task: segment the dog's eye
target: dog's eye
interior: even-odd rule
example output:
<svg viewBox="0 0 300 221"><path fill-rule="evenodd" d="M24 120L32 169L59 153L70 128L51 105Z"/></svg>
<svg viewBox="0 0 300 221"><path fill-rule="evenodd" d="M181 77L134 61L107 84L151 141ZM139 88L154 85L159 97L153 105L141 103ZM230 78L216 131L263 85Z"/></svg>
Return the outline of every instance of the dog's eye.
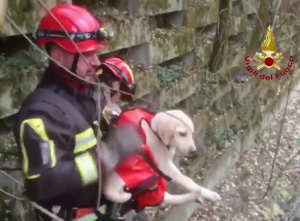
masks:
<svg viewBox="0 0 300 221"><path fill-rule="evenodd" d="M180 136L184 136L182 137L187 136L187 133L185 132L179 132Z"/></svg>

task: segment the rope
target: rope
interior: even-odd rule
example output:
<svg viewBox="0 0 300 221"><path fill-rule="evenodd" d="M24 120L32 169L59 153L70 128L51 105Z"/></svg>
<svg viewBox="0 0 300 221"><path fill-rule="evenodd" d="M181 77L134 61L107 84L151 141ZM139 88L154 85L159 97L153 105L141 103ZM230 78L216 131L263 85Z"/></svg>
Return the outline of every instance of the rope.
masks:
<svg viewBox="0 0 300 221"><path fill-rule="evenodd" d="M41 206L34 202L28 200L32 206L39 210L50 217L51 218L58 221L64 221L64 220L60 218L55 214L47 210ZM5 172L4 171L0 171L3 174L9 178L14 181L21 186L24 187L24 185L19 181Z"/></svg>

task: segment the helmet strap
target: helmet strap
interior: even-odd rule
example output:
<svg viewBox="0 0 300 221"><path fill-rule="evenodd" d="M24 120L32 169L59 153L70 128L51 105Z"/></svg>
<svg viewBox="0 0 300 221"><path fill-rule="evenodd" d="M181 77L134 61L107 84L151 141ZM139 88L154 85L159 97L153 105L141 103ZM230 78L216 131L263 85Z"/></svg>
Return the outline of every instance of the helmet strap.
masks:
<svg viewBox="0 0 300 221"><path fill-rule="evenodd" d="M72 64L70 71L76 74L77 66L79 58L79 53L76 53L74 56Z"/></svg>
<svg viewBox="0 0 300 221"><path fill-rule="evenodd" d="M110 96L112 97L118 93L118 91L111 89L110 92ZM113 82L111 82L111 87L113 87Z"/></svg>
<svg viewBox="0 0 300 221"><path fill-rule="evenodd" d="M88 88L88 87L82 80L78 79L74 76L70 76L70 77L75 85L72 86L75 86L77 91L83 93L85 93ZM75 74L77 74L76 71L77 71L77 67L80 54L78 53L77 52L74 56L72 64L70 71ZM78 83L75 83L76 82Z"/></svg>

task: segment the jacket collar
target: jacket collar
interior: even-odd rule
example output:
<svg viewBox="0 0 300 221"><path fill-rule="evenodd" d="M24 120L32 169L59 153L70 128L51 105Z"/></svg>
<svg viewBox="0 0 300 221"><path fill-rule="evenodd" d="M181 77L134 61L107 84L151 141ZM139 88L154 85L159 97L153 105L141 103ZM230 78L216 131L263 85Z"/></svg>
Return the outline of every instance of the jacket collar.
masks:
<svg viewBox="0 0 300 221"><path fill-rule="evenodd" d="M60 69L60 68L56 70L58 72L54 72L55 70L57 68L47 68L43 75L38 87L46 87L51 85L63 90L68 94L81 100L82 99L89 98L93 97L94 92L94 88L89 85L86 84L63 70Z"/></svg>
<svg viewBox="0 0 300 221"><path fill-rule="evenodd" d="M93 88L89 88L86 93L79 93L72 87L71 87L63 81L59 81L59 79L55 78L55 75L48 69L47 69L44 74L40 82L37 87L40 88L46 88L50 89L54 92L61 95L63 97L76 107L86 119L89 123L93 122L96 114L96 102L94 98L94 92Z"/></svg>

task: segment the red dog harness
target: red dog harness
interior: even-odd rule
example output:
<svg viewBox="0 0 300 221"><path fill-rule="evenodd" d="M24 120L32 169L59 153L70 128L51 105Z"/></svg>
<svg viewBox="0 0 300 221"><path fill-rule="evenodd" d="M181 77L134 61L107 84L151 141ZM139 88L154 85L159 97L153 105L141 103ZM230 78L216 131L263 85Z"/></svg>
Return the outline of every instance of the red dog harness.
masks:
<svg viewBox="0 0 300 221"><path fill-rule="evenodd" d="M149 146L143 143L142 148L144 152L143 156L138 154L135 154L125 159L120 163L117 166L115 170L124 182L126 184L125 191L132 193L133 199L137 204L137 208L139 211L144 209L147 206L157 206L161 204L163 200L166 189L166 180L172 180L165 175L158 169L157 164ZM149 112L144 110L138 109L124 111L119 117L118 126L126 124L131 124L135 126L139 131L144 142L146 142L146 135L144 131L141 127L141 121L144 119L150 124L155 114Z"/></svg>
<svg viewBox="0 0 300 221"><path fill-rule="evenodd" d="M166 180L157 173L148 163L143 156L136 154L129 157L122 162L117 166L115 170L124 182L126 184L125 191L132 193L133 199L137 204L137 208L139 211L144 209L147 206L155 206L160 205L162 201L166 190ZM145 145L141 148L154 160L153 156L149 147Z"/></svg>
<svg viewBox="0 0 300 221"><path fill-rule="evenodd" d="M119 118L117 124L119 126L131 124L132 125L136 128L137 128L142 138L144 143L146 143L146 135L144 131L141 126L141 122L142 120L146 120L148 123L150 125L153 118L154 118L155 114L142 109L133 109L131 110L123 111L119 116Z"/></svg>

